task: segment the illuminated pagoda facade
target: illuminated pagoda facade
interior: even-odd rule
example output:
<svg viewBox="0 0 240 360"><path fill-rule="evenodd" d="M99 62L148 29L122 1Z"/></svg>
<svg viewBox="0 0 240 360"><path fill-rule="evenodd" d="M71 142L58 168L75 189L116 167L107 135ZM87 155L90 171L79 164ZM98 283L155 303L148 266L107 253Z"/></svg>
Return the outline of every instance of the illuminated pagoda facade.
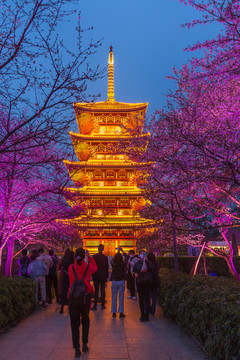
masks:
<svg viewBox="0 0 240 360"><path fill-rule="evenodd" d="M154 221L140 217L139 210L147 203L142 186L153 163L147 163L135 161L128 156L126 149L132 146L139 147L139 154L145 152L150 134L142 134L147 107L148 103L137 103L133 104L120 102L116 102L114 96L114 63L112 47L110 47L108 66L108 101L92 103L75 103L74 106L79 133L70 133L75 152L79 161L64 161L75 187L65 188L67 202L75 209L79 209L79 216L73 219L63 220L67 225L75 227L83 241L83 246L93 253L97 252L98 246L101 242L105 247L105 254L114 255L118 246L122 247L126 251L136 248L137 239L144 234L152 231Z"/></svg>

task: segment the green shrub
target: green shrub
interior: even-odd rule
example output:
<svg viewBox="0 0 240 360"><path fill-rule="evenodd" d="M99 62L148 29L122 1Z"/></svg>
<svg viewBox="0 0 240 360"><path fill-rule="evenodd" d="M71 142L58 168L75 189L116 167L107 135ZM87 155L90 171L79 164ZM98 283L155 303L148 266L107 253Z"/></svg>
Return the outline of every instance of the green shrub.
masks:
<svg viewBox="0 0 240 360"><path fill-rule="evenodd" d="M230 276L230 274L226 261L222 258L214 256L206 256L206 261L208 273L215 272L216 272L218 276ZM179 270L182 272L186 273L190 273L197 259L197 257L192 257L188 256L190 257L179 257ZM173 269L174 267L174 258L172 257L160 257L159 256L158 261L160 263L160 267ZM240 257L234 257L234 264L239 274L240 272ZM203 258L201 258L200 261L199 265L199 269L203 274Z"/></svg>
<svg viewBox="0 0 240 360"><path fill-rule="evenodd" d="M33 311L36 305L35 288L32 280L21 277L17 277L13 278L9 277L0 277L0 329L10 325L11 326L15 325L17 321L25 316L30 312Z"/></svg>
<svg viewBox="0 0 240 360"><path fill-rule="evenodd" d="M194 276L181 273L176 274L173 270L163 269L160 272L161 282L159 294L159 301L164 310L164 314L174 319L182 329L193 335L202 345L211 360L240 360L240 284L233 279L221 277L217 278L211 278L200 275Z"/></svg>

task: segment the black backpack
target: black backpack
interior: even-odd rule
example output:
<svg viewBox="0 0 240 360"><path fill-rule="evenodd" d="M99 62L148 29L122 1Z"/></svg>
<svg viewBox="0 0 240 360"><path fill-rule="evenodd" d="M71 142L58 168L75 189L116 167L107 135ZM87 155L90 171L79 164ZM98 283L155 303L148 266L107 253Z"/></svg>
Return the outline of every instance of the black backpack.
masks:
<svg viewBox="0 0 240 360"><path fill-rule="evenodd" d="M88 270L89 264L88 264L83 276L80 280L77 277L77 275L73 264L72 267L75 278L75 280L71 287L69 294L69 304L70 306L75 305L85 305L87 300L87 297L88 293L87 293L85 285L83 281Z"/></svg>

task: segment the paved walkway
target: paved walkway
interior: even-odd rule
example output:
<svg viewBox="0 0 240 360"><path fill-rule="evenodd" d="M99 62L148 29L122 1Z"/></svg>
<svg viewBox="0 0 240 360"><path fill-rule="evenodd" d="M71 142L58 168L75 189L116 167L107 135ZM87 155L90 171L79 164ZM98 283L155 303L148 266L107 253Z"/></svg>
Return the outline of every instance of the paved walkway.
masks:
<svg viewBox="0 0 240 360"><path fill-rule="evenodd" d="M149 322L143 323L139 322L139 310L137 301L125 299L125 312L127 317L123 319L118 318L112 319L110 312L110 291L111 283L108 283L107 292L107 310L101 310L99 305L98 311L91 311L90 337L89 345L90 351L81 355L82 360L92 359L105 360L110 359L127 360L205 360L204 356L193 340L186 335L171 321L163 317L159 307L155 317L151 317ZM56 305L54 304L49 306L47 310L37 311L24 320L15 328L10 329L8 333L0 335L0 360L74 360L74 352L72 347L69 317L67 313L60 315L56 309Z"/></svg>

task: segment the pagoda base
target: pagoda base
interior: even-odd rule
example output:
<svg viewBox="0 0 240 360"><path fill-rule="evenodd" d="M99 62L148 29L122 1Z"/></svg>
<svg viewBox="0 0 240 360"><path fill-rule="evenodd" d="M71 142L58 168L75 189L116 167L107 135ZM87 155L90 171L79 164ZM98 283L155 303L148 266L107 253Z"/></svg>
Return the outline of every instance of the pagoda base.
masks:
<svg viewBox="0 0 240 360"><path fill-rule="evenodd" d="M128 253L128 251L132 249L136 252L136 244L137 240L132 238L126 239L127 238L121 239L112 237L111 239L107 238L101 237L101 239L91 238L83 238L83 247L89 251L90 255L95 255L98 251L98 246L101 244L105 245L104 246L104 254L108 256L113 256L117 253L118 249L116 249L120 247L122 248L124 252Z"/></svg>

